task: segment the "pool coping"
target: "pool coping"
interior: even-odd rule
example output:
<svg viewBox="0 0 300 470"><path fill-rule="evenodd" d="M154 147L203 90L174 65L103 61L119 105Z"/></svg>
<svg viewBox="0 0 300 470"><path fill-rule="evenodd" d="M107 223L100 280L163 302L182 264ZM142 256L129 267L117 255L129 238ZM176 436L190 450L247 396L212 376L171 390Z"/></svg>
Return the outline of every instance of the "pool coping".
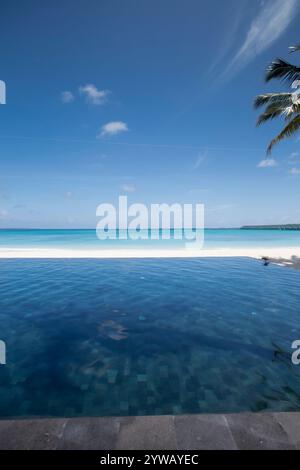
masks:
<svg viewBox="0 0 300 470"><path fill-rule="evenodd" d="M0 248L0 259L164 259L217 258L236 258L236 257L260 259L264 257L275 260L279 260L285 263L293 260L299 262L300 258L300 246L292 247L285 246L279 247L262 246L252 247L233 247L193 249L120 249L116 248L112 249L47 248Z"/></svg>
<svg viewBox="0 0 300 470"><path fill-rule="evenodd" d="M147 450L290 450L300 449L300 414L296 412L275 413L206 414L169 416L104 417L62 418L50 418L18 420L0 420L0 450Z"/></svg>

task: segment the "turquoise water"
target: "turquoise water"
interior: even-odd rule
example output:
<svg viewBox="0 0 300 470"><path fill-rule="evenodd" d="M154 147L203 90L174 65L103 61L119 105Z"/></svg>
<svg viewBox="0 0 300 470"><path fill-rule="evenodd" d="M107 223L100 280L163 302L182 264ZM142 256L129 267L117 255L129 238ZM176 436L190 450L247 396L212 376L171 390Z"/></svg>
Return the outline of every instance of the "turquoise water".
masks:
<svg viewBox="0 0 300 470"><path fill-rule="evenodd" d="M182 248L185 244L181 241L172 239L170 240L142 240L136 241L130 240L108 240L102 241L97 238L95 230L0 230L0 248L58 248L87 249L135 248L164 249ZM218 248L267 247L300 247L300 231L253 230L225 229L205 229L204 248L209 249Z"/></svg>
<svg viewBox="0 0 300 470"><path fill-rule="evenodd" d="M7 344L7 364L0 367L0 417L141 415L275 410L279 411L300 410L300 366L291 365L292 342L300 337L300 272L272 265L265 268L259 260L238 259L87 260L0 260L0 338Z"/></svg>

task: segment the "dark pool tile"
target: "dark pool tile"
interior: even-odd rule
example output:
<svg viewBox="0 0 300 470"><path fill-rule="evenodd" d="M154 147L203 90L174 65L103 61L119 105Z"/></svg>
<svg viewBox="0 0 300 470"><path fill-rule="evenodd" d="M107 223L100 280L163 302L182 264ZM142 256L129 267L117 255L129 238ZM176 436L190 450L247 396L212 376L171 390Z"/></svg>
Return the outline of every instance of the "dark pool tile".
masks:
<svg viewBox="0 0 300 470"><path fill-rule="evenodd" d="M253 413L244 413L242 414L227 415L226 418L235 441L239 449L244 450L254 450L258 449L265 450L284 450L293 449L294 447L285 431L275 418L274 414L268 413L261 413L257 414Z"/></svg>
<svg viewBox="0 0 300 470"><path fill-rule="evenodd" d="M66 423L66 419L43 419L39 420L0 421L0 450L26 450L28 449L37 450L41 449L46 450L52 450L58 448Z"/></svg>
<svg viewBox="0 0 300 470"><path fill-rule="evenodd" d="M176 450L177 446L173 416L143 416L139 417L130 417L120 418L120 430L117 442L117 449L140 450L166 450L164 449Z"/></svg>
<svg viewBox="0 0 300 470"><path fill-rule="evenodd" d="M118 433L120 425L118 418L77 418L73 419L67 420L62 437L58 448L66 450L110 450L115 448Z"/></svg>
<svg viewBox="0 0 300 470"><path fill-rule="evenodd" d="M276 420L282 427L288 436L289 440L296 448L298 451L300 448L300 412L287 412L283 413L273 413Z"/></svg>
<svg viewBox="0 0 300 470"><path fill-rule="evenodd" d="M235 443L224 415L188 415L184 416L175 416L175 426L178 450L221 450L225 449L230 450L236 450L237 447Z"/></svg>

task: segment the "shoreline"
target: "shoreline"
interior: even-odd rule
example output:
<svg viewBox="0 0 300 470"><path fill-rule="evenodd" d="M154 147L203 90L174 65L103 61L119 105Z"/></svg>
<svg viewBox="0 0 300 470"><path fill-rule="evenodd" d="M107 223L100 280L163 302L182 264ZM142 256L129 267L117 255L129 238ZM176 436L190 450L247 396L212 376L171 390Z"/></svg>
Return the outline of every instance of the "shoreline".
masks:
<svg viewBox="0 0 300 470"><path fill-rule="evenodd" d="M139 259L150 258L178 258L237 257L248 257L256 259L268 258L270 262L274 262L277 264L293 264L300 261L300 247L290 247L270 248L266 247L246 248L222 248L197 250L153 250L145 249L135 250L113 249L105 250L71 249L39 248L10 248L0 249L0 259L27 259L31 258L42 259L69 259L91 258L100 259L122 259L135 258Z"/></svg>

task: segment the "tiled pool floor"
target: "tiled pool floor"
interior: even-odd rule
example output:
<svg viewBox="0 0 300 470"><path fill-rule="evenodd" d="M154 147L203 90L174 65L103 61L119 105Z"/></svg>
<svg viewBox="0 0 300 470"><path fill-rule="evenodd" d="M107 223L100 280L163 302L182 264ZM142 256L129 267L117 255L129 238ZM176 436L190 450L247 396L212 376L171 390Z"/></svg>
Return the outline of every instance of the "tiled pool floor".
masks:
<svg viewBox="0 0 300 470"><path fill-rule="evenodd" d="M293 366L291 359L293 341L300 338L300 272L275 266L264 267L260 262L248 259L66 260L0 260L0 336L7 344L7 364L0 367L0 417L49 417L175 415L195 413L228 413L244 411L295 411L300 409L300 366Z"/></svg>

